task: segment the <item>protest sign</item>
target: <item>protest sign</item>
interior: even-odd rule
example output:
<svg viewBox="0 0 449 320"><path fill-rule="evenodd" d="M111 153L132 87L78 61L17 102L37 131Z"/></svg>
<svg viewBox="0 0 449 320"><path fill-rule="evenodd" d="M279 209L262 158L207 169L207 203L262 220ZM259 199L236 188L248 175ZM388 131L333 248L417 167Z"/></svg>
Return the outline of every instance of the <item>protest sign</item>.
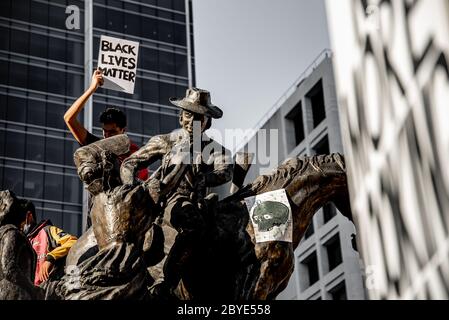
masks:
<svg viewBox="0 0 449 320"><path fill-rule="evenodd" d="M250 215L250 219L253 226L256 239L256 243L271 241L279 241L292 242L292 217L291 208L286 193L284 189L280 189L251 197L245 198L245 202Z"/></svg>
<svg viewBox="0 0 449 320"><path fill-rule="evenodd" d="M103 88L105 88L133 94L136 78L139 43L137 42L120 39L102 35L100 39L98 62L98 68L102 71L104 80Z"/></svg>

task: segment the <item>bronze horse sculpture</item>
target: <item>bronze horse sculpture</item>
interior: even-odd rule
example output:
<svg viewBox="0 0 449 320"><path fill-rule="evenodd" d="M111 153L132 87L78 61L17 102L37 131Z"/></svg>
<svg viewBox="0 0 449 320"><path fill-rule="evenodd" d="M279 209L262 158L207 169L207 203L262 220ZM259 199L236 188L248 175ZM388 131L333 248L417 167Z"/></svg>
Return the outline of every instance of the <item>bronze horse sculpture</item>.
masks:
<svg viewBox="0 0 449 320"><path fill-rule="evenodd" d="M117 156L126 152L130 142L124 134L100 141L77 150L75 160L80 178L94 196L92 209L93 227L81 237L68 256L67 265L78 269L78 286L67 286L73 279L69 273L61 280L54 294L61 299L121 299L126 298L139 299L250 300L274 299L286 287L294 267L294 250L298 245L316 211L328 202L333 202L342 214L350 218L350 209L344 158L339 154L292 158L285 161L271 175L263 175L225 199L218 201L217 197L210 196L201 208L208 225L204 241L192 252L190 261L185 267L174 296L168 297L154 295L151 291L152 281L151 272L164 258L164 234L161 230L161 210L159 200L176 182L167 185L153 177L136 185L122 185L119 176L119 167ZM248 197L279 189L285 189L292 210L293 226L293 243L276 241L256 243L254 232L244 200ZM181 176L184 168L180 166L173 171L174 176Z"/></svg>

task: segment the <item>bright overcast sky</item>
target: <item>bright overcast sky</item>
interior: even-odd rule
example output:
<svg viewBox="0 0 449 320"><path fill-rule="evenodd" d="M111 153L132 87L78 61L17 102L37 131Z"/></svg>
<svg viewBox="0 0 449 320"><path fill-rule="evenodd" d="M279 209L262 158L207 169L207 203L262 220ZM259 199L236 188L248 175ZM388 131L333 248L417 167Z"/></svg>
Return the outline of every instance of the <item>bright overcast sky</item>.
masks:
<svg viewBox="0 0 449 320"><path fill-rule="evenodd" d="M236 128L252 129L264 115L323 49L330 47L327 27L324 0L193 0L194 39L196 67L196 86L211 91L212 102L224 110L224 118L213 121L213 127L220 130ZM231 145L224 145L232 150Z"/></svg>

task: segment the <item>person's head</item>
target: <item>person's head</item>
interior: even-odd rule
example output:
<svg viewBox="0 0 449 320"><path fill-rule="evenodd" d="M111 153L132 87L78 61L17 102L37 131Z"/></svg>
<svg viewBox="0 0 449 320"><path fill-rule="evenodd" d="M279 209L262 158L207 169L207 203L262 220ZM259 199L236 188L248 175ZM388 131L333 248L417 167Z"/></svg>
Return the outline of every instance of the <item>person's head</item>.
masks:
<svg viewBox="0 0 449 320"><path fill-rule="evenodd" d="M118 109L113 107L109 107L104 110L100 115L100 122L102 123L103 135L104 138L108 138L116 135L125 133L126 129L127 121L126 114L122 111Z"/></svg>
<svg viewBox="0 0 449 320"><path fill-rule="evenodd" d="M26 234L29 232L36 223L36 217L35 206L30 200L22 199L21 198L20 203L22 209L21 220L19 226L18 226L20 230L21 230Z"/></svg>
<svg viewBox="0 0 449 320"><path fill-rule="evenodd" d="M210 93L206 90L195 88L187 89L185 97L181 98L169 98L170 102L176 106L182 109L179 120L182 127L191 134L193 133L193 121L200 121L200 126L202 132L210 128L212 120L212 118L217 119L221 118L223 114L221 109L211 103L211 98Z"/></svg>
<svg viewBox="0 0 449 320"><path fill-rule="evenodd" d="M184 128L191 136L193 133L194 120L195 121L201 122L200 123L201 132L203 132L211 127L211 122L212 122L211 118L205 115L185 110L182 110L180 114L179 121L180 124L182 128Z"/></svg>

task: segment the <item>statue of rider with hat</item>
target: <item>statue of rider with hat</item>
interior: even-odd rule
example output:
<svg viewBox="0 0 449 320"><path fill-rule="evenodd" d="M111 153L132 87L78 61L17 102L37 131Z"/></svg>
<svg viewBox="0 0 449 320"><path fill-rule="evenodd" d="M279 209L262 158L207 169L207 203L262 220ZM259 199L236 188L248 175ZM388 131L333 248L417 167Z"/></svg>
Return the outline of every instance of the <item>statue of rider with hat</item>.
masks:
<svg viewBox="0 0 449 320"><path fill-rule="evenodd" d="M203 238L206 227L206 222L198 206L207 195L207 188L223 184L231 180L233 171L233 164L231 154L227 149L207 136L204 131L210 128L212 119L218 119L222 117L223 113L221 109L211 103L211 97L208 91L196 88L189 88L184 98L170 98L170 102L181 109L179 120L182 128L167 134L158 135L151 138L146 145L126 159L122 164L120 172L122 183L127 184L137 183L136 172L161 159L161 165L154 175L164 184L173 183L173 177L180 177L172 191L167 194L163 200L164 214L164 222L174 228L177 232L176 238L166 239L170 244L171 248L163 266L163 274L164 280L161 284L164 289L172 292L177 287L182 276L181 271L183 266L190 256L192 248ZM183 170L181 176L178 170Z"/></svg>

